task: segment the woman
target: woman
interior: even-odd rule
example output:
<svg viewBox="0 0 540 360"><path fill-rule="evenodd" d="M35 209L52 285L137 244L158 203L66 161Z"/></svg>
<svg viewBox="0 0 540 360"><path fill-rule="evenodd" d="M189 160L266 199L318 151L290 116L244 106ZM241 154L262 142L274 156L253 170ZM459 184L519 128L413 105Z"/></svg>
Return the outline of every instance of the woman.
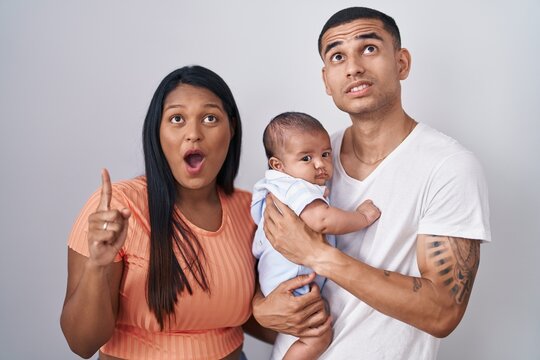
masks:
<svg viewBox="0 0 540 360"><path fill-rule="evenodd" d="M146 176L111 185L108 171L102 171L102 189L90 198L73 227L69 240L67 292L61 317L62 329L71 349L82 357L89 358L100 348L100 359L130 358L221 359L240 359L243 338L242 326L250 316L250 304L254 291L254 260L251 254L251 243L255 228L249 213L250 193L233 189L233 182L238 170L242 133L239 113L230 89L218 75L200 65L180 68L165 77L155 92L144 123L143 136Z"/></svg>

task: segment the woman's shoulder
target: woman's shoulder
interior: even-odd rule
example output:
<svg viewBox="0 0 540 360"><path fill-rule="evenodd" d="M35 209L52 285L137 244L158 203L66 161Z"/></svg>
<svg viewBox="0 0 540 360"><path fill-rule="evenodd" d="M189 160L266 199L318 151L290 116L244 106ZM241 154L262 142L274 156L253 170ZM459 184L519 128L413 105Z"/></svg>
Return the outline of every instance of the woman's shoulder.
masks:
<svg viewBox="0 0 540 360"><path fill-rule="evenodd" d="M239 197L242 198L251 198L252 194L250 191L244 189L236 188L235 187L233 194L231 194Z"/></svg>
<svg viewBox="0 0 540 360"><path fill-rule="evenodd" d="M128 192L142 192L140 191L146 192L147 186L146 176L140 176L130 179L117 181L112 184L114 190L130 193Z"/></svg>
<svg viewBox="0 0 540 360"><path fill-rule="evenodd" d="M123 200L122 202L126 201L133 204L138 204L138 206L146 206L147 202L147 184L145 176L140 176L130 179L117 181L112 184L113 194L113 199Z"/></svg>
<svg viewBox="0 0 540 360"><path fill-rule="evenodd" d="M251 203L252 194L248 191L243 189L235 188L233 192L230 194L225 196L228 202L238 207L247 209L249 212L249 210Z"/></svg>

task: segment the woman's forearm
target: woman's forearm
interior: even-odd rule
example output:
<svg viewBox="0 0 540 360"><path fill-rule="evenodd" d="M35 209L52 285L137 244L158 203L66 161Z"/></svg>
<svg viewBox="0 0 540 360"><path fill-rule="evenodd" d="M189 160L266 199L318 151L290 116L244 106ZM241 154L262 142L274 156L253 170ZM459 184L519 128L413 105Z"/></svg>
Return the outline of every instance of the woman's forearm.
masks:
<svg viewBox="0 0 540 360"><path fill-rule="evenodd" d="M116 319L118 291L118 286L122 269L122 263L114 263L106 267L91 265L82 255L76 254L77 259L70 259L70 277L71 287L68 283L68 292L61 316L61 327L71 349L79 355L85 358L91 357L99 348L109 340L113 333Z"/></svg>
<svg viewBox="0 0 540 360"><path fill-rule="evenodd" d="M257 322L253 315L249 319L243 326L243 330L248 334L257 339L270 344L274 343L277 336L277 332L264 327Z"/></svg>

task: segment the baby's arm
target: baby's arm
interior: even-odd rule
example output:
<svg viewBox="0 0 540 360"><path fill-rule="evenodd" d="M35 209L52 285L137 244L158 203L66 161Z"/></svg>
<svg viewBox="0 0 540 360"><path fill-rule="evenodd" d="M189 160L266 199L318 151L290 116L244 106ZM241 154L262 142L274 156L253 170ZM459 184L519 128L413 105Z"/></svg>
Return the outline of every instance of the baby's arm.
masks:
<svg viewBox="0 0 540 360"><path fill-rule="evenodd" d="M370 225L379 218L381 213L377 207L369 200L364 201L355 211L346 211L330 206L322 200L318 199L307 205L301 213L300 218L312 229L318 232L326 234L334 234L339 235L357 231Z"/></svg>

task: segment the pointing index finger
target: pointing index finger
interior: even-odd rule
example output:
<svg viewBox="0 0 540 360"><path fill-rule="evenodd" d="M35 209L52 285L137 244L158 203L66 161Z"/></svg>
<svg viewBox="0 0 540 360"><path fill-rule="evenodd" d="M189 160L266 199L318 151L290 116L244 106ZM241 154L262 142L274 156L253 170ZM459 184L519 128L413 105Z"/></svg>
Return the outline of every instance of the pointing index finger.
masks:
<svg viewBox="0 0 540 360"><path fill-rule="evenodd" d="M101 174L102 180L102 185L101 189L100 202L98 206L98 210L106 211L110 209L110 205L112 196L112 187L111 183L110 176L107 169L103 169Z"/></svg>

